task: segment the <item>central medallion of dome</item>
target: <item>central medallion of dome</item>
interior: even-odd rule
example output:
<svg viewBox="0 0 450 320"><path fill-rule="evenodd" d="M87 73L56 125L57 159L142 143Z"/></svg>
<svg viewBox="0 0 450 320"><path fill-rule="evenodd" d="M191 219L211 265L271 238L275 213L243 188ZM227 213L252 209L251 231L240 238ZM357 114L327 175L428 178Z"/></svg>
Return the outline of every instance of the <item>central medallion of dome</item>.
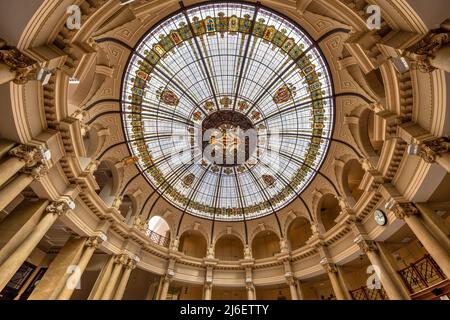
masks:
<svg viewBox="0 0 450 320"><path fill-rule="evenodd" d="M334 99L331 76L320 49L303 29L287 18L260 5L231 2L208 2L181 10L156 25L139 41L130 57L122 86L122 117L130 152L139 159L137 166L147 180L163 198L183 212L204 218L225 221L234 221L255 219L279 211L300 195L314 178L325 157L333 130L334 114Z"/></svg>

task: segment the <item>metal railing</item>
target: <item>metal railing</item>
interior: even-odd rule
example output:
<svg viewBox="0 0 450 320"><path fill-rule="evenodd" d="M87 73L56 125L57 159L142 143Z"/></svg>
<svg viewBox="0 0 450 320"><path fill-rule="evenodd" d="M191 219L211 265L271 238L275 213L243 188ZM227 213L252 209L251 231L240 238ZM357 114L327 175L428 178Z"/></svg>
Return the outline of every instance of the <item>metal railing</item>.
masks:
<svg viewBox="0 0 450 320"><path fill-rule="evenodd" d="M153 242L161 246L168 248L170 243L170 239L161 235L150 230L147 230L146 233L147 237Z"/></svg>
<svg viewBox="0 0 450 320"><path fill-rule="evenodd" d="M430 287L446 279L444 274L434 260L427 254L422 258L409 266L399 271L399 273L410 292L411 293L415 293L422 290Z"/></svg>
<svg viewBox="0 0 450 320"><path fill-rule="evenodd" d="M360 288L355 290L350 291L353 300L388 300L388 298L385 291L383 287L379 289L371 289L366 286L364 286Z"/></svg>

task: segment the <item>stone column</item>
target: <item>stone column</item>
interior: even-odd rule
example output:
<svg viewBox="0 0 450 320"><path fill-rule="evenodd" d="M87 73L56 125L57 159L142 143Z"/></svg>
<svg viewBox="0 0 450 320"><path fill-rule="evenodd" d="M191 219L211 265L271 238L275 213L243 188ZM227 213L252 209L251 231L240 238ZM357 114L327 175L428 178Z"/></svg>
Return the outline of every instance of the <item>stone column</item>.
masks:
<svg viewBox="0 0 450 320"><path fill-rule="evenodd" d="M379 253L378 248L375 242L370 240L365 240L362 236L358 236L354 242L359 245L360 248L363 253L366 254L369 259L371 264L374 268L375 273L377 278L381 283L386 292L386 293L390 300L402 300L406 299L406 298L387 268L385 263Z"/></svg>
<svg viewBox="0 0 450 320"><path fill-rule="evenodd" d="M444 138L433 139L435 140L426 141L420 144L419 151L418 155L426 162L431 164L436 163L443 167L450 174L450 139L442 137Z"/></svg>
<svg viewBox="0 0 450 320"><path fill-rule="evenodd" d="M10 150L13 149L16 144L12 141L0 138L0 159L1 159L6 156L7 156Z"/></svg>
<svg viewBox="0 0 450 320"><path fill-rule="evenodd" d="M247 300L254 300L256 299L255 290L253 283L247 283L246 286L247 296Z"/></svg>
<svg viewBox="0 0 450 320"><path fill-rule="evenodd" d="M4 219L0 224L0 265L5 261L33 230L41 218L50 201L46 200L31 201L26 199L21 203L8 215Z"/></svg>
<svg viewBox="0 0 450 320"><path fill-rule="evenodd" d="M427 226L430 230L435 236L438 241L446 248L446 250L450 252L450 241L449 237L450 233L450 227L447 222L436 214L433 209L429 207L424 203L416 203L415 205L420 212L421 213L421 217Z"/></svg>
<svg viewBox="0 0 450 320"><path fill-rule="evenodd" d="M112 297L115 287L116 289L117 282L124 266L128 263L128 257L125 255L121 255L117 257L116 258L114 262L114 267L110 278L106 285L105 289L102 295L101 300L110 300Z"/></svg>
<svg viewBox="0 0 450 320"><path fill-rule="evenodd" d="M0 163L0 172L2 173L0 176L0 187L24 167L31 167L35 166L42 161L42 153L40 149L36 147L32 146L24 145L19 145L8 152L9 156L6 160Z"/></svg>
<svg viewBox="0 0 450 320"><path fill-rule="evenodd" d="M296 283L297 293L299 300L306 300L305 295L304 288L303 290L303 285L301 281L297 279L296 281L295 279Z"/></svg>
<svg viewBox="0 0 450 320"><path fill-rule="evenodd" d="M115 256L110 256L106 263L100 272L100 273L88 298L88 300L98 300L100 299L109 280L111 276L112 272L114 266Z"/></svg>
<svg viewBox="0 0 450 320"><path fill-rule="evenodd" d="M162 287L160 295L160 300L166 300L171 280L171 278L167 275L163 278Z"/></svg>
<svg viewBox="0 0 450 320"><path fill-rule="evenodd" d="M396 203L392 209L398 219L403 219L427 251L439 266L448 279L450 279L450 253L446 249L434 236L425 225L423 221L419 216L419 210L411 203Z"/></svg>
<svg viewBox="0 0 450 320"><path fill-rule="evenodd" d="M60 216L68 211L69 207L68 201L52 202L46 209L46 213L36 226L35 228L14 252L8 258L0 267L0 290L2 290L24 262L25 261L53 224Z"/></svg>
<svg viewBox="0 0 450 320"><path fill-rule="evenodd" d="M212 283L205 283L204 286L204 300L211 300L212 294Z"/></svg>
<svg viewBox="0 0 450 320"><path fill-rule="evenodd" d="M124 271L113 299L114 300L120 300L122 299L127 285L131 274L132 270L134 270L136 266L137 261L133 259L129 259L127 264L125 266L125 271Z"/></svg>
<svg viewBox="0 0 450 320"><path fill-rule="evenodd" d="M296 286L295 287L295 282L294 278L290 277L286 279L287 281L287 283L290 289L291 296L291 300L299 300L299 299Z"/></svg>
<svg viewBox="0 0 450 320"><path fill-rule="evenodd" d="M323 258L320 263L324 268L328 275L334 292L337 299L338 300L346 300L346 296L343 288L342 287L337 274L338 271L336 265L333 263L329 262L327 258Z"/></svg>
<svg viewBox="0 0 450 320"><path fill-rule="evenodd" d="M85 244L86 248L81 257L77 265L78 269L76 271L76 277L73 278L76 283L67 283L62 290L58 297L58 300L69 300L71 297L78 282L80 281L83 274L95 251L103 240L99 237L91 237L87 239Z"/></svg>

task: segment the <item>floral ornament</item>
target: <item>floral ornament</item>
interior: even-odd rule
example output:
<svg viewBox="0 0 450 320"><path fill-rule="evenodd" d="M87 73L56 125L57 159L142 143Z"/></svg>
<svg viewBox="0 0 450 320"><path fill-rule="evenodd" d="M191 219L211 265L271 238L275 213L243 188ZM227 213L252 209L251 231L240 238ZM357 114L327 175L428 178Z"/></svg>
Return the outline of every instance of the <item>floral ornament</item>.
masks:
<svg viewBox="0 0 450 320"><path fill-rule="evenodd" d="M267 187L274 187L276 182L275 178L271 175L263 175L262 178Z"/></svg>
<svg viewBox="0 0 450 320"><path fill-rule="evenodd" d="M205 109L210 112L213 111L215 106L213 102L211 101L207 101L205 104Z"/></svg>
<svg viewBox="0 0 450 320"><path fill-rule="evenodd" d="M202 113L199 111L195 111L193 114L193 119L196 121L198 121L202 120Z"/></svg>
<svg viewBox="0 0 450 320"><path fill-rule="evenodd" d="M296 88L291 84L287 84L289 85L284 85L278 89L274 96L273 101L278 104L281 104L287 102L293 98L296 94Z"/></svg>
<svg viewBox="0 0 450 320"><path fill-rule="evenodd" d="M161 102L167 105L175 107L179 105L179 99L177 95L172 91L168 89L164 89L164 91L162 86L157 92L157 97L160 101Z"/></svg>
<svg viewBox="0 0 450 320"><path fill-rule="evenodd" d="M220 99L220 101L219 101L222 106L226 109L230 108L231 102L232 104L232 100L228 97L223 97L225 98Z"/></svg>
<svg viewBox="0 0 450 320"><path fill-rule="evenodd" d="M249 105L246 101L240 101L238 104L238 109L242 112L248 109Z"/></svg>
<svg viewBox="0 0 450 320"><path fill-rule="evenodd" d="M182 179L183 186L186 188L191 188L195 180L195 175L191 173L192 174L189 174Z"/></svg>
<svg viewBox="0 0 450 320"><path fill-rule="evenodd" d="M222 171L226 174L229 175L233 173L233 170L230 168L226 168Z"/></svg>
<svg viewBox="0 0 450 320"><path fill-rule="evenodd" d="M261 116L261 113L257 111L253 111L252 114L251 118L255 121L256 121L260 120Z"/></svg>

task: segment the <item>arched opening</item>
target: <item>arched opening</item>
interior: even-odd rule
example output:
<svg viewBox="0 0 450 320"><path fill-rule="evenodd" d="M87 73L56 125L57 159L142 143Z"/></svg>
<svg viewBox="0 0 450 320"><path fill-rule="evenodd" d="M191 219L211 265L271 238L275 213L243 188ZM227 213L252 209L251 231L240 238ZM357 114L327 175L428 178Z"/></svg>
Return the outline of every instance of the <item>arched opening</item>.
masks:
<svg viewBox="0 0 450 320"><path fill-rule="evenodd" d="M225 235L218 239L215 246L215 256L217 259L229 261L236 261L240 260L244 258L244 246L241 240L237 237L233 235Z"/></svg>
<svg viewBox="0 0 450 320"><path fill-rule="evenodd" d="M326 232L329 230L336 224L335 219L340 215L340 208L339 203L335 196L330 194L325 194L320 202L318 215L321 222Z"/></svg>
<svg viewBox="0 0 450 320"><path fill-rule="evenodd" d="M257 234L254 238L252 242L252 252L253 258L257 259L261 259L271 257L280 252L280 240L277 234L272 231L262 231Z"/></svg>
<svg viewBox="0 0 450 320"><path fill-rule="evenodd" d="M364 191L358 188L364 176L365 172L362 167L358 160L353 159L346 163L343 170L343 183L344 191L346 192L347 196L352 198L355 203L359 200Z"/></svg>
<svg viewBox="0 0 450 320"><path fill-rule="evenodd" d="M98 166L96 171L94 172L94 176L99 187L100 188L95 192L100 196L107 206L112 206L114 199L114 179L112 169L109 163L103 160Z"/></svg>
<svg viewBox="0 0 450 320"><path fill-rule="evenodd" d="M149 220L148 225L148 229L147 233L151 240L156 243L160 245L165 246L167 247L170 242L170 228L168 224L164 219L159 216L154 216Z"/></svg>
<svg viewBox="0 0 450 320"><path fill-rule="evenodd" d="M123 198L119 207L119 211L123 217L124 218L124 222L128 224L130 223L134 212L133 207L133 203L131 198L127 195L126 194Z"/></svg>
<svg viewBox="0 0 450 320"><path fill-rule="evenodd" d="M205 258L207 251L207 242L203 235L199 231L193 230L185 231L180 238L179 251L184 253L185 255L200 258Z"/></svg>
<svg viewBox="0 0 450 320"><path fill-rule="evenodd" d="M291 250L295 250L304 246L308 240L312 235L311 225L309 220L303 217L298 217L291 223L288 229L287 236L288 240L290 244Z"/></svg>
<svg viewBox="0 0 450 320"><path fill-rule="evenodd" d="M374 153L378 156L380 156L383 145L383 140L379 139L380 138L378 134L376 129L377 127L377 122L379 119L378 115L377 117L374 111L368 110L366 117L367 117L367 132L368 140L372 148Z"/></svg>

